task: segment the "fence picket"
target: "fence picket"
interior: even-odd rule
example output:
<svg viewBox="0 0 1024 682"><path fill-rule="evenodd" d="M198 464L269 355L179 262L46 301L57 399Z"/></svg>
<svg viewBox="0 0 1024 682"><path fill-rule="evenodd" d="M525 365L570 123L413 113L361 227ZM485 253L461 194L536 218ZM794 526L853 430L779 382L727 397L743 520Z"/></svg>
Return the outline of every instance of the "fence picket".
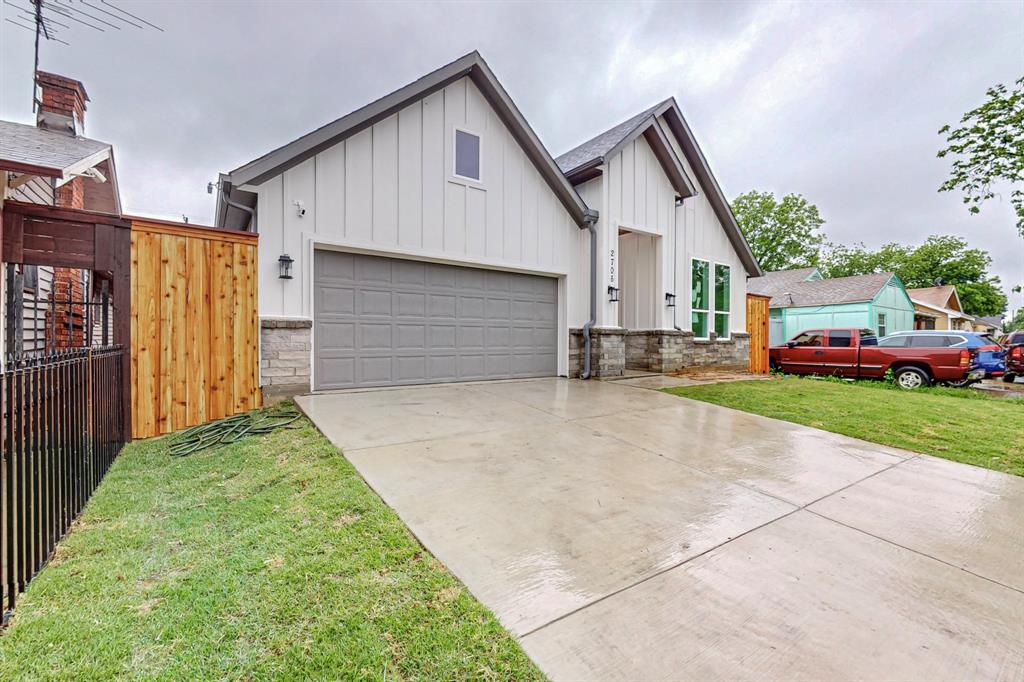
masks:
<svg viewBox="0 0 1024 682"><path fill-rule="evenodd" d="M82 510L127 439L123 417L124 401L129 399L121 382L124 350L121 346L106 346L10 357L0 377L0 438L3 445L0 463L0 612L5 623L17 601L17 597L51 557L56 545Z"/></svg>

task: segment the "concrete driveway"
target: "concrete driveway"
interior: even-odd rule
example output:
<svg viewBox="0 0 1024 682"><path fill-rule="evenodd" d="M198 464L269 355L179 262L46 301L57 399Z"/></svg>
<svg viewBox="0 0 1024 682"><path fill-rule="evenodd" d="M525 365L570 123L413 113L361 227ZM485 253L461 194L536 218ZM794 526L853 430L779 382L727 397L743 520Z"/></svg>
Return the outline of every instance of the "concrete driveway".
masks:
<svg viewBox="0 0 1024 682"><path fill-rule="evenodd" d="M1024 679L1024 479L911 453L615 382L542 379L322 394L297 399L300 406L421 540L511 631L544 672L556 680L595 679Z"/></svg>

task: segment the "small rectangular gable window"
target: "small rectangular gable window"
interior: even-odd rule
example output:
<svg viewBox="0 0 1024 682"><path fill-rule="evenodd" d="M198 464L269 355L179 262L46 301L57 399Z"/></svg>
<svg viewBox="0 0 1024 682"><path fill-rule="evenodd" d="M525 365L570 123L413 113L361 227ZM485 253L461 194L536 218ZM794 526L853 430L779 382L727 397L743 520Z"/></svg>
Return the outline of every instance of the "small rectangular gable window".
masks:
<svg viewBox="0 0 1024 682"><path fill-rule="evenodd" d="M479 182L481 178L481 140L479 136L459 129L455 129L455 163L454 174L459 177Z"/></svg>

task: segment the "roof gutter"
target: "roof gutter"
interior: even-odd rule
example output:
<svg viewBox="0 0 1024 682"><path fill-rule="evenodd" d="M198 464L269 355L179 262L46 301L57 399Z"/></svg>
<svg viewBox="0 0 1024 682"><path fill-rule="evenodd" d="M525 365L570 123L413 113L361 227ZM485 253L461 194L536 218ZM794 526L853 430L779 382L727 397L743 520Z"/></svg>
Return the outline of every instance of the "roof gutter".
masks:
<svg viewBox="0 0 1024 682"><path fill-rule="evenodd" d="M217 184L218 190L218 196L224 203L227 207L232 207L250 214L250 223L252 232L256 232L256 218L257 216L255 207L249 207L234 201L229 196L230 190L230 183L221 182ZM221 227L227 224L227 210L225 207L224 218ZM228 191L225 191L224 187L225 183L229 185Z"/></svg>

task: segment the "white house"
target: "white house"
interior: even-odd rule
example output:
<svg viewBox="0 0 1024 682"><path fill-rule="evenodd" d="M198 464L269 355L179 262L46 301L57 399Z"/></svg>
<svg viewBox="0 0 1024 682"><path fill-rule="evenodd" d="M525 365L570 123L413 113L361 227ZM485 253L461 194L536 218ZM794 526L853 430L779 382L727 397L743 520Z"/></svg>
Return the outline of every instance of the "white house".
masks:
<svg viewBox="0 0 1024 682"><path fill-rule="evenodd" d="M260 232L261 381L270 393L354 387L538 376L604 376L622 374L625 368L671 371L690 364L746 364L748 341L745 326L746 278L761 273L674 99L669 99L554 160L476 51L356 111L224 175L218 183L217 227Z"/></svg>

